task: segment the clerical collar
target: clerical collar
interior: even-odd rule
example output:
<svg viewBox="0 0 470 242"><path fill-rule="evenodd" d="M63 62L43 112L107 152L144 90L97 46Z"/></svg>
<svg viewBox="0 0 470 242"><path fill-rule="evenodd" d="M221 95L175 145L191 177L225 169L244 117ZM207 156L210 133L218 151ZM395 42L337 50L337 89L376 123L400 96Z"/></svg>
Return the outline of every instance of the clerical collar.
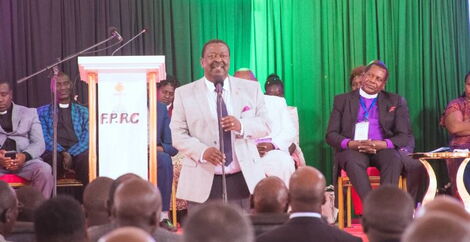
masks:
<svg viewBox="0 0 470 242"><path fill-rule="evenodd" d="M69 108L69 104L68 103L66 104L59 103L59 107L63 109Z"/></svg>
<svg viewBox="0 0 470 242"><path fill-rule="evenodd" d="M0 115L4 115L8 113L8 110L4 110L6 111L0 111Z"/></svg>
<svg viewBox="0 0 470 242"><path fill-rule="evenodd" d="M373 94L369 94L362 90L362 88L360 88L359 92L360 96L366 98L366 99L370 99L377 98L378 94L379 93Z"/></svg>
<svg viewBox="0 0 470 242"><path fill-rule="evenodd" d="M13 104L11 105L10 106L7 110L3 111L0 111L0 115L5 115L9 113L7 112L11 112L13 107Z"/></svg>

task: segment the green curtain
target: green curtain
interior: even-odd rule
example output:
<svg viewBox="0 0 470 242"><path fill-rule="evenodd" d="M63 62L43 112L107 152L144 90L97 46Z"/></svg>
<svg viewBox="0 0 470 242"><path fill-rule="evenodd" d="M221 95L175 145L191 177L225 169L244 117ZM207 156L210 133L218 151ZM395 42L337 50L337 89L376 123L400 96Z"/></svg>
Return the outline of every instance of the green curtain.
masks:
<svg viewBox="0 0 470 242"><path fill-rule="evenodd" d="M418 152L448 144L445 130L439 126L439 118L447 103L458 96L463 90L463 77L470 69L470 41L468 7L467 0L444 1L440 0L278 0L168 0L161 2L164 42L164 52L167 57L168 71L186 83L202 76L202 70L199 64L200 51L204 42L212 38L219 38L227 41L231 49L232 58L231 73L242 66L253 69L262 86L269 73L277 73L285 82L287 103L298 107L300 127L300 142L308 163L322 170L331 182L332 149L323 141L334 96L349 90L348 76L351 69L375 59L380 59L386 63L390 71L387 90L398 93L407 99Z"/></svg>

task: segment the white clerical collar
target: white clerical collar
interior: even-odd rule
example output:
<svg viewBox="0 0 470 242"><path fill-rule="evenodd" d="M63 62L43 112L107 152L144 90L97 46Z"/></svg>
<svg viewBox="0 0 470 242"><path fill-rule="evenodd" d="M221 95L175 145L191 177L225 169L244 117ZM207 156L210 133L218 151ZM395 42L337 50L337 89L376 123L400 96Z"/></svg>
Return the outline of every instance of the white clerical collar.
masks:
<svg viewBox="0 0 470 242"><path fill-rule="evenodd" d="M363 98L370 99L377 98L378 94L379 93L373 94L369 94L362 90L362 88L360 88L359 92L360 96L365 97Z"/></svg>
<svg viewBox="0 0 470 242"><path fill-rule="evenodd" d="M210 81L204 76L204 80L207 88L208 88L209 91L213 92L215 88L214 83ZM230 85L228 76L224 79L223 84L224 82L223 89L225 91L230 91Z"/></svg>
<svg viewBox="0 0 470 242"><path fill-rule="evenodd" d="M69 104L68 103L66 104L59 103L59 108L60 108L64 109L69 108Z"/></svg>
<svg viewBox="0 0 470 242"><path fill-rule="evenodd" d="M316 212L293 212L295 213L291 213L289 217L290 219L298 217L308 217L321 218L321 214Z"/></svg>
<svg viewBox="0 0 470 242"><path fill-rule="evenodd" d="M0 111L0 115L4 115L8 113L8 110L4 110L6 111Z"/></svg>

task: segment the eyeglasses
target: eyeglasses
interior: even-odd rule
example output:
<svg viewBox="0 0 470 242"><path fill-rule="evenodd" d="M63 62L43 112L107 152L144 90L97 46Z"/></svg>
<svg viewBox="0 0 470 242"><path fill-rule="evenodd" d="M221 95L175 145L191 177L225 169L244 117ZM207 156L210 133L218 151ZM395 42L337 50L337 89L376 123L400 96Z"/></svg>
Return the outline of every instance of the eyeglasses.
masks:
<svg viewBox="0 0 470 242"><path fill-rule="evenodd" d="M209 54L205 57L211 60L217 59L219 57L221 59L225 59L229 58L229 55L223 53L221 54L220 54L213 53Z"/></svg>

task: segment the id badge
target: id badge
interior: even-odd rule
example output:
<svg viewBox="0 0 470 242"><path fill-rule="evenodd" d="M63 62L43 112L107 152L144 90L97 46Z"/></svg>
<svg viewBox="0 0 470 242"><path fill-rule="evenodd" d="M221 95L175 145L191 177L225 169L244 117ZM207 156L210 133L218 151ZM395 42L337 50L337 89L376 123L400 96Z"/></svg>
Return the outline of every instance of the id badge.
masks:
<svg viewBox="0 0 470 242"><path fill-rule="evenodd" d="M364 122L360 122L356 123L355 128L354 140L359 140L357 141L364 140L368 140L369 122L367 121L362 121Z"/></svg>

